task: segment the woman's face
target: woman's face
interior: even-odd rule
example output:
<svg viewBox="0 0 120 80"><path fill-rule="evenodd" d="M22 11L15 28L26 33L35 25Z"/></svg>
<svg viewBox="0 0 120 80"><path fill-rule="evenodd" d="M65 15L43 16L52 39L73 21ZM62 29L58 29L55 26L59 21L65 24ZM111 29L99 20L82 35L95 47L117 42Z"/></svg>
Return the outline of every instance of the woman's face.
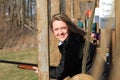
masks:
<svg viewBox="0 0 120 80"><path fill-rule="evenodd" d="M68 26L66 25L67 24L62 21L55 20L53 23L53 32L54 36L60 40L60 41L64 41L68 36Z"/></svg>

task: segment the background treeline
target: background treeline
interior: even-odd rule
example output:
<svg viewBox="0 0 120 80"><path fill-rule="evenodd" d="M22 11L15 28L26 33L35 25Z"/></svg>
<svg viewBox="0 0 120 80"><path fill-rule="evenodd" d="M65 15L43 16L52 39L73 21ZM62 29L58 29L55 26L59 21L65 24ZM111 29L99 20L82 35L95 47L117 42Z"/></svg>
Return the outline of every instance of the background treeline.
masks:
<svg viewBox="0 0 120 80"><path fill-rule="evenodd" d="M19 49L28 48L32 48L37 46L36 43L37 42L36 35L36 22L35 24L36 16L36 0L0 0L0 49L6 49L10 48Z"/></svg>

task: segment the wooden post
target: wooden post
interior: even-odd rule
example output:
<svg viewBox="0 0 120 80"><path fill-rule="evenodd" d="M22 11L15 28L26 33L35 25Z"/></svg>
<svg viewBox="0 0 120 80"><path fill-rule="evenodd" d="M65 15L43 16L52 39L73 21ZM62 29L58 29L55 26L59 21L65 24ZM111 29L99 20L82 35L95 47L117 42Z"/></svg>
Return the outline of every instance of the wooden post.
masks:
<svg viewBox="0 0 120 80"><path fill-rule="evenodd" d="M112 57L113 59L116 54L116 49L115 51L116 47L116 39L115 30L113 30L112 33Z"/></svg>
<svg viewBox="0 0 120 80"><path fill-rule="evenodd" d="M115 5L116 5L115 9L116 8L115 12L116 14L116 30L115 28L116 32L116 51L118 55L120 51L120 15L119 17L120 12L120 8L118 8L119 6L120 0L114 0L116 1Z"/></svg>
<svg viewBox="0 0 120 80"><path fill-rule="evenodd" d="M119 3L120 5L120 0L115 0L115 43L114 41L115 45L115 53L113 57L113 67L110 80L119 80L120 78L120 70L119 72L120 64L120 15L119 17L120 12Z"/></svg>
<svg viewBox="0 0 120 80"><path fill-rule="evenodd" d="M117 57L115 61L116 62L115 66L117 66L118 75L119 76L118 79L119 80L120 78L119 74L120 76L120 71L118 71L120 67L120 17L119 13L120 15L120 10L119 6L120 4L120 0L115 0L115 8L116 20L115 18L116 22L116 26L114 27L116 27L115 32L116 30L116 52L115 50L116 54Z"/></svg>
<svg viewBox="0 0 120 80"><path fill-rule="evenodd" d="M48 50L49 52L48 47L48 12L47 8L48 10L47 4L47 0L36 0L37 4L37 25L38 33L37 31L38 35L38 80L49 80L49 67L48 54Z"/></svg>
<svg viewBox="0 0 120 80"><path fill-rule="evenodd" d="M71 0L66 0L65 4L66 2L65 7L65 12L72 20L71 13Z"/></svg>
<svg viewBox="0 0 120 80"><path fill-rule="evenodd" d="M71 0L71 5L70 3L71 9L70 8L71 14L71 19L74 23L74 15L73 17L74 13L74 0Z"/></svg>
<svg viewBox="0 0 120 80"><path fill-rule="evenodd" d="M57 45L58 47L58 41L53 35L52 31L50 30L49 29L49 33L50 37L49 38L50 42L49 40L50 44L50 65L55 66L57 66L59 63L60 59L60 55ZM60 0L51 0L50 4L51 2L51 16L53 16L55 14L60 12Z"/></svg>
<svg viewBox="0 0 120 80"><path fill-rule="evenodd" d="M74 17L75 21L74 21L76 25L78 21L78 18L80 18L80 8L79 3L80 5L80 0L74 0Z"/></svg>

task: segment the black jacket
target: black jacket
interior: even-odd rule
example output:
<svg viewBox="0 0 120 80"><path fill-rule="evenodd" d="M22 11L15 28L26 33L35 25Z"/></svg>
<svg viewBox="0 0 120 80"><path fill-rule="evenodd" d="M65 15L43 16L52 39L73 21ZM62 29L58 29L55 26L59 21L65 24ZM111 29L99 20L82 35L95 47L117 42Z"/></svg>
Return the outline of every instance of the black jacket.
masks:
<svg viewBox="0 0 120 80"><path fill-rule="evenodd" d="M82 72L82 65L83 53L83 49L85 41L83 37L79 35L75 34L73 34L71 33L68 38L69 39L66 39L62 45L58 46L59 49L61 53L62 54L60 63L57 67L53 68L50 67L50 77L52 78L56 78L58 80L62 80L66 77L69 76L71 77L77 74ZM87 64L86 69L86 73L89 73L90 71L91 66L92 66L95 55L96 47L94 45L90 44L89 52L88 53Z"/></svg>

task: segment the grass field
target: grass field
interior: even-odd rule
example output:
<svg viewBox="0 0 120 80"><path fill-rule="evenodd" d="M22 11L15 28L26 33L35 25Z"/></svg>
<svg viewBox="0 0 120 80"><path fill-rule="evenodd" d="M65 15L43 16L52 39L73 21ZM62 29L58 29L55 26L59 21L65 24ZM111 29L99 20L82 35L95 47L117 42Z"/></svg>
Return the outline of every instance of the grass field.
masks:
<svg viewBox="0 0 120 80"><path fill-rule="evenodd" d="M34 71L30 70L28 70L17 68L17 65L13 64L3 63L0 62L0 80L37 80L37 75ZM37 50L35 49L31 49L29 50L14 51L4 51L0 52L0 60L17 62L21 62L30 63L37 64Z"/></svg>

